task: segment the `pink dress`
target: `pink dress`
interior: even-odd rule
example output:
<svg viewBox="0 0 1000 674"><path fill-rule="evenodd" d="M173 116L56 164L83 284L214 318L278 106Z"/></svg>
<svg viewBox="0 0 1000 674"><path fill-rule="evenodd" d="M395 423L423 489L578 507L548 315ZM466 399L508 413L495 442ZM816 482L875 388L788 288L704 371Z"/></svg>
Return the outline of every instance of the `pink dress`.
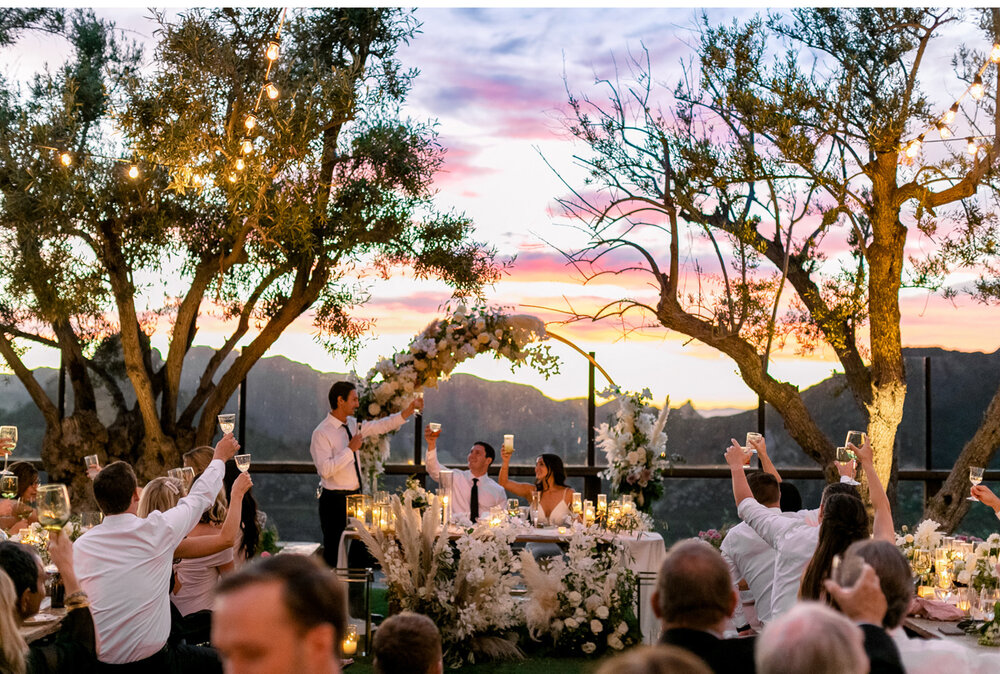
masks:
<svg viewBox="0 0 1000 674"><path fill-rule="evenodd" d="M170 595L171 601L183 617L199 611L212 609L214 590L220 577L219 567L232 562L234 558L232 547L202 558L182 559L175 566L176 579L179 589Z"/></svg>

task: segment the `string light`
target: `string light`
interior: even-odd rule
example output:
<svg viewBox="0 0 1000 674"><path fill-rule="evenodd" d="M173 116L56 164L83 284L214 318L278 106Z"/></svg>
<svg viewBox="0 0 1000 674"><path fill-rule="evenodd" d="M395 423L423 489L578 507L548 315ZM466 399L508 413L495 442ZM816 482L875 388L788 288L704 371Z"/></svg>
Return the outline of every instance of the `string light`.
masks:
<svg viewBox="0 0 1000 674"><path fill-rule="evenodd" d="M244 139L241 146L241 150L242 154L248 155L252 153L254 149L253 142L249 139Z"/></svg>
<svg viewBox="0 0 1000 674"><path fill-rule="evenodd" d="M243 159L239 158L236 162L235 166L237 170L237 171L241 171L245 169L246 165Z"/></svg>
<svg viewBox="0 0 1000 674"><path fill-rule="evenodd" d="M133 164L128 170L127 175L132 179L137 179L139 176L139 170L137 166Z"/></svg>
<svg viewBox="0 0 1000 674"><path fill-rule="evenodd" d="M273 61L277 60L280 52L280 47L278 41L273 40L268 43L268 46L266 52L266 56L268 60Z"/></svg>
<svg viewBox="0 0 1000 674"><path fill-rule="evenodd" d="M977 74L969 90L970 95L975 99L980 100L985 94L985 90L982 78L980 74Z"/></svg>
<svg viewBox="0 0 1000 674"><path fill-rule="evenodd" d="M906 156L911 159L916 157L919 153L921 148L924 136L922 133L918 138L912 141L907 147L905 151Z"/></svg>
<svg viewBox="0 0 1000 674"><path fill-rule="evenodd" d="M72 156L67 152L63 152L60 156L60 161L62 165L68 167L72 165L73 161Z"/></svg>
<svg viewBox="0 0 1000 674"><path fill-rule="evenodd" d="M268 82L265 86L265 90L269 99L274 100L278 98L280 92L278 88L272 82Z"/></svg>
<svg viewBox="0 0 1000 674"><path fill-rule="evenodd" d="M953 123L956 117L959 108L959 104L957 100L945 114L942 120L946 125Z"/></svg>
<svg viewBox="0 0 1000 674"><path fill-rule="evenodd" d="M244 124L248 131L254 129L257 123L257 117L251 113L246 118Z"/></svg>
<svg viewBox="0 0 1000 674"><path fill-rule="evenodd" d="M990 60L994 63L1000 63L1000 44L994 44L990 56Z"/></svg>
<svg viewBox="0 0 1000 674"><path fill-rule="evenodd" d="M939 121L936 125L937 130L941 138L945 140L951 138L953 134L949 127L943 121Z"/></svg>
<svg viewBox="0 0 1000 674"><path fill-rule="evenodd" d="M236 174L232 173L229 176L229 180L231 183L235 183L237 179L237 178Z"/></svg>
<svg viewBox="0 0 1000 674"><path fill-rule="evenodd" d="M974 137L967 137L967 151L969 154L974 156L978 154L979 146Z"/></svg>

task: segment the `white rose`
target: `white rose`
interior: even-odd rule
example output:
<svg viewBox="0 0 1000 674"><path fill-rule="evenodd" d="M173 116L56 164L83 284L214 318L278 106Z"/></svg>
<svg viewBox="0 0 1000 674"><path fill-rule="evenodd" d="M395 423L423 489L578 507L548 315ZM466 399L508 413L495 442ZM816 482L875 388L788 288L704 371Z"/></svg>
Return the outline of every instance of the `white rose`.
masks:
<svg viewBox="0 0 1000 674"><path fill-rule="evenodd" d="M600 619L604 620L609 617L609 611L608 607L604 606L599 606L596 610L596 614Z"/></svg>
<svg viewBox="0 0 1000 674"><path fill-rule="evenodd" d="M581 650L586 654L592 654L596 649L596 645L591 642L586 642L581 646Z"/></svg>
<svg viewBox="0 0 1000 674"><path fill-rule="evenodd" d="M608 639L608 645L615 650L623 650L624 646L623 642L617 636L611 635Z"/></svg>
<svg viewBox="0 0 1000 674"><path fill-rule="evenodd" d="M496 329L494 332L495 338L499 339L503 337L503 331L500 329Z"/></svg>
<svg viewBox="0 0 1000 674"><path fill-rule="evenodd" d="M619 623L619 624L615 631L619 634L623 635L627 633L628 627L626 623L623 621Z"/></svg>
<svg viewBox="0 0 1000 674"><path fill-rule="evenodd" d="M906 543L913 543L914 541L914 536L911 534L907 534L904 539Z"/></svg>
<svg viewBox="0 0 1000 674"><path fill-rule="evenodd" d="M565 627L568 629L575 629L579 627L579 623L574 619L570 617L564 621Z"/></svg>
<svg viewBox="0 0 1000 674"><path fill-rule="evenodd" d="M371 403L368 407L368 411L371 416L378 415L381 409L377 403Z"/></svg>
<svg viewBox="0 0 1000 674"><path fill-rule="evenodd" d="M599 634L603 629L603 624L598 620L595 619L590 621L590 625L591 631L595 634Z"/></svg>
<svg viewBox="0 0 1000 674"><path fill-rule="evenodd" d="M477 338L480 344L484 345L490 343L491 339L489 335L485 333L481 333Z"/></svg>
<svg viewBox="0 0 1000 674"><path fill-rule="evenodd" d="M598 595L591 595L587 597L585 604L587 610L593 612L597 607L601 605L601 597Z"/></svg>
<svg viewBox="0 0 1000 674"><path fill-rule="evenodd" d="M567 596L568 601L574 606L579 605L583 599L581 594L576 591L571 591Z"/></svg>

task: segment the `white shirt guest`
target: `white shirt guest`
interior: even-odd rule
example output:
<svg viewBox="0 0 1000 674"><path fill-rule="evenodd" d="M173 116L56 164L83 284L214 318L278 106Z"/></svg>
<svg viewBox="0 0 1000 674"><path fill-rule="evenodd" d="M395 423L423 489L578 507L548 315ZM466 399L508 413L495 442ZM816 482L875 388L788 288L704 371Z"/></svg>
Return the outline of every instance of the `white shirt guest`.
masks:
<svg viewBox="0 0 1000 674"><path fill-rule="evenodd" d="M104 468L94 479L94 493L105 516L103 522L80 537L74 545L74 566L81 585L88 595L98 638L98 660L112 664L133 663L155 655L166 646L171 624L168 591L174 550L195 526L222 486L224 463L238 451L239 445L231 434L226 434L216 447L212 462L199 479L193 483L190 493L166 512L154 511L145 518L135 516L140 495L132 468L124 462L115 462Z"/></svg>
<svg viewBox="0 0 1000 674"><path fill-rule="evenodd" d="M478 494L478 516L486 515L492 506L505 504L507 497L506 490L486 474L495 457L495 451L488 443L476 442L468 453L468 470L453 470L452 503L452 513L456 516L471 517L472 509L470 496L474 485ZM424 433L428 446L426 458L426 465L428 473L434 480L440 482L439 478L442 467L437 458L436 445L440 430L435 432L427 428Z"/></svg>

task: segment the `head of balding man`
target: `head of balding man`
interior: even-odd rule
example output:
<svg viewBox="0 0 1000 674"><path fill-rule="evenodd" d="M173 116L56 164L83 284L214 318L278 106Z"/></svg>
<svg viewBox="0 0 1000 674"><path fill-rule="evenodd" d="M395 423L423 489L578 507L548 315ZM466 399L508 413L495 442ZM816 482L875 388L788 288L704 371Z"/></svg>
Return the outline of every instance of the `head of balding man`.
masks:
<svg viewBox="0 0 1000 674"><path fill-rule="evenodd" d="M656 589L653 598L654 610L666 628L681 627L706 630L714 629L732 615L738 599L733 589L728 567L718 551L706 542L696 539L687 539L674 544L667 553L659 572Z"/></svg>

